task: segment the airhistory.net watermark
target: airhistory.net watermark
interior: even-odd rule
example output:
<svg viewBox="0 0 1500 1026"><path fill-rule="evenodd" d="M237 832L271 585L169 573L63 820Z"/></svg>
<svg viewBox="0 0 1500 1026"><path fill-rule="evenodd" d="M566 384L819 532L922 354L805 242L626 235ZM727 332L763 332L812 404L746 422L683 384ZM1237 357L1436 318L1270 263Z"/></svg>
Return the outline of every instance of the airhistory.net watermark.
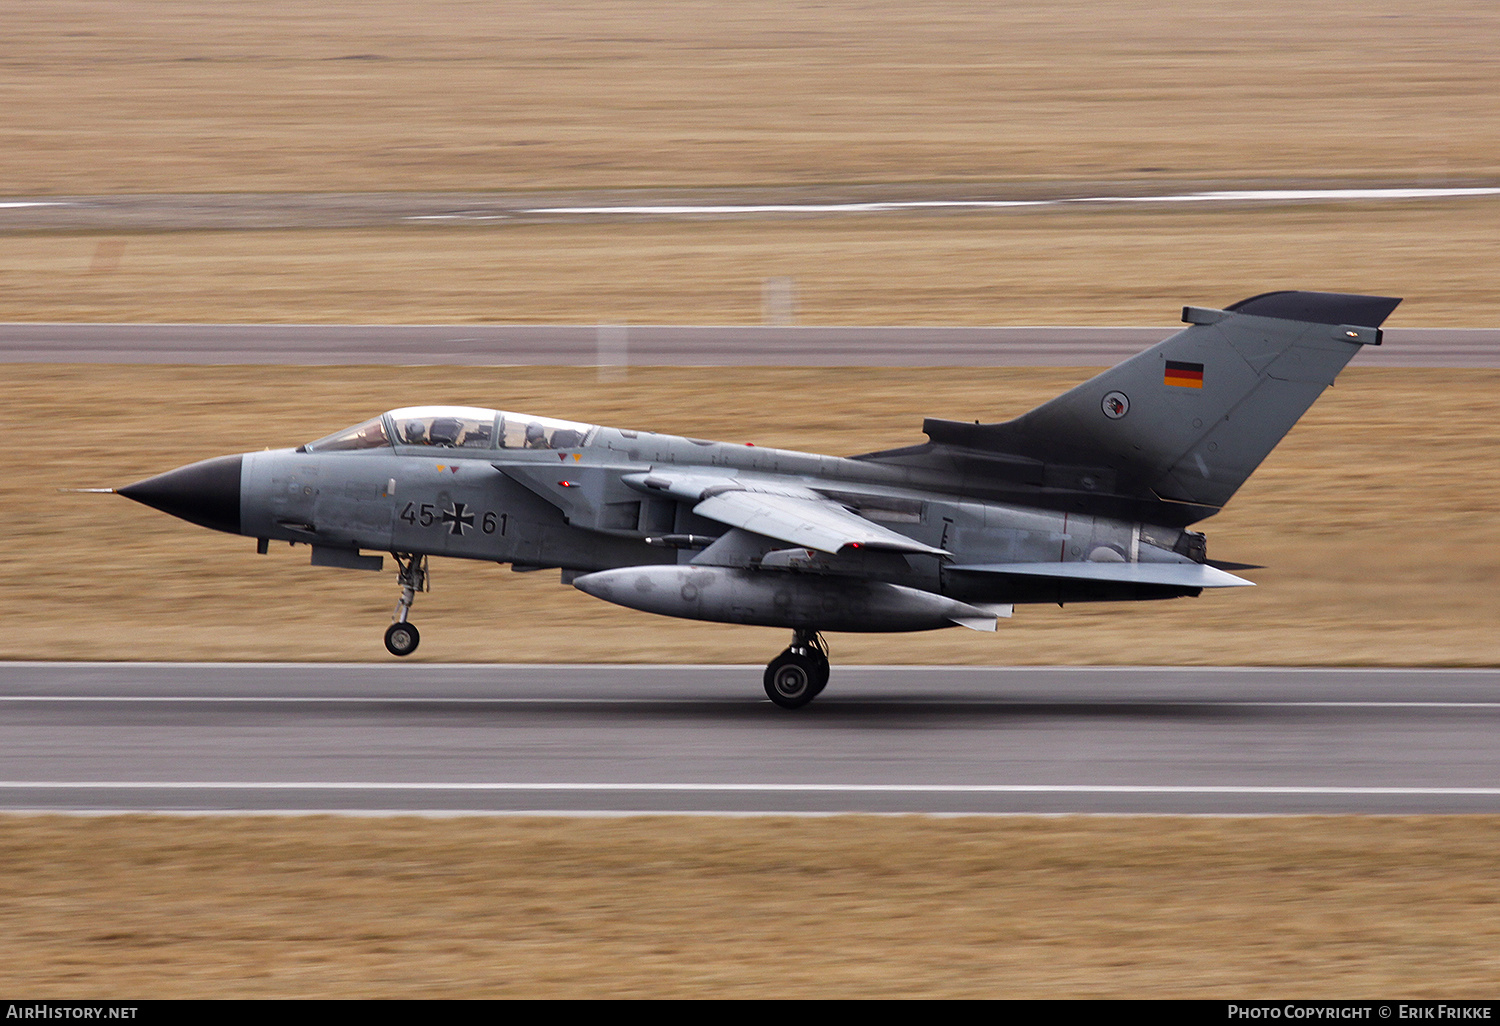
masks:
<svg viewBox="0 0 1500 1026"><path fill-rule="evenodd" d="M77 1019L85 1020L100 1019L135 1019L139 1006L134 1005L53 1003L49 1002L8 1003L5 1015L5 1019L38 1020Z"/></svg>

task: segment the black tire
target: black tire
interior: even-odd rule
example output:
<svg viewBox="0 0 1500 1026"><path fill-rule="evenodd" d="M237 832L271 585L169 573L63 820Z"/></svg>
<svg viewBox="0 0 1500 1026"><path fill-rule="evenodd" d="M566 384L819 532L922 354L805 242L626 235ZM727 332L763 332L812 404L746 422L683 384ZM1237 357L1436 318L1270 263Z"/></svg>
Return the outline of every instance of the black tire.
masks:
<svg viewBox="0 0 1500 1026"><path fill-rule="evenodd" d="M828 682L830 674L830 663L825 659L819 659L817 667L817 675L814 683L815 685L811 696L815 698L822 693Z"/></svg>
<svg viewBox="0 0 1500 1026"><path fill-rule="evenodd" d="M820 675L819 668L820 662L810 657L788 651L781 654L768 665L763 678L766 694L774 704L785 709L797 709L811 701L821 689L819 682L820 678L826 681L826 671Z"/></svg>
<svg viewBox="0 0 1500 1026"><path fill-rule="evenodd" d="M384 641L386 649L393 655L400 657L408 656L416 650L420 642L420 633L414 624L402 622L392 624L386 629Z"/></svg>

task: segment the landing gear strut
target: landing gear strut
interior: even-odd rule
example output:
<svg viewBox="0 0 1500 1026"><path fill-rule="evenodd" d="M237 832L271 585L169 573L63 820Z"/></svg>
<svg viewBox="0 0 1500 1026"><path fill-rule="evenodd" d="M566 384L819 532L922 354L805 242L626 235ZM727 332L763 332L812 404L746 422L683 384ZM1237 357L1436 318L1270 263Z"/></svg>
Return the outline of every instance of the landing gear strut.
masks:
<svg viewBox="0 0 1500 1026"><path fill-rule="evenodd" d="M393 617L393 622L386 630L384 639L387 650L395 656L407 656L416 650L420 641L420 633L414 624L407 622L407 617L414 600L416 593L429 591L429 577L427 557L393 552L399 570L398 581L402 590Z"/></svg>
<svg viewBox="0 0 1500 1026"><path fill-rule="evenodd" d="M768 664L764 677L765 690L772 703L786 709L800 708L818 696L827 684L830 668L827 647L818 631L796 630L791 645Z"/></svg>

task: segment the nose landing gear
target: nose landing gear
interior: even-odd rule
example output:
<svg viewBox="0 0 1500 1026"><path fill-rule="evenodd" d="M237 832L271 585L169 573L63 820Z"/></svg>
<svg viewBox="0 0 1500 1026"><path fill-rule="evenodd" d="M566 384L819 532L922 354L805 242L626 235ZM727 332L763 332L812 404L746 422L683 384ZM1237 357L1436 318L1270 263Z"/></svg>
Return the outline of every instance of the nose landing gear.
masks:
<svg viewBox="0 0 1500 1026"><path fill-rule="evenodd" d="M398 582L401 586L402 591L393 616L393 623L386 629L384 641L387 649L394 656L407 656L416 650L420 641L420 633L414 624L407 622L407 617L414 600L416 593L430 590L427 556L392 552L398 566Z"/></svg>
<svg viewBox="0 0 1500 1026"><path fill-rule="evenodd" d="M826 645L818 631L796 630L791 645L768 664L764 677L765 692L772 702L781 708L790 709L800 708L818 696L827 684L830 672L830 664Z"/></svg>

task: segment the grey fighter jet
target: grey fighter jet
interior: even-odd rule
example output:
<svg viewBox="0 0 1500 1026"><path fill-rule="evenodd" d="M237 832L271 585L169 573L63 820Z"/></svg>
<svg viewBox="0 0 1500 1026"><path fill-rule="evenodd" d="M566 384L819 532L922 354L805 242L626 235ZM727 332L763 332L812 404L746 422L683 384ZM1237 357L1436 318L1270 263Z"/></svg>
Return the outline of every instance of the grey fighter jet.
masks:
<svg viewBox="0 0 1500 1026"><path fill-rule="evenodd" d="M481 408L426 406L397 409L295 448L208 459L119 489L127 497L205 527L255 538L262 554L272 540L309 545L313 565L379 571L386 551L395 559L401 593L384 644L397 657L415 652L421 635L408 618L415 595L427 589L429 556L508 562L517 570L557 568L565 585L632 609L691 619L789 628L793 641L764 671L765 692L779 707L800 708L825 688L830 664L821 632L897 632L960 626L991 632L1016 604L1166 599L1250 584L1207 557L1204 535L1186 529L1219 510L1362 346L1381 344L1380 326L1400 299L1286 290L1248 298L1224 309L1184 308L1186 329L1020 417L995 423L927 419L924 444L844 458L626 430Z"/></svg>

